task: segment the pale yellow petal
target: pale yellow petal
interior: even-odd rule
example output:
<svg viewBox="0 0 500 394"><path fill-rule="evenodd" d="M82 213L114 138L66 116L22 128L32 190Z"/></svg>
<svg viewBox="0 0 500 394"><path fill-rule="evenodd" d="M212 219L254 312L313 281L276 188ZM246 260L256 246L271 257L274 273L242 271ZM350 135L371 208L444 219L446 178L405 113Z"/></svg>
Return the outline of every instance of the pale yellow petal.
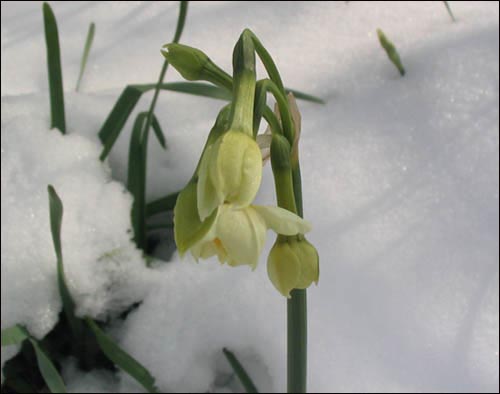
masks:
<svg viewBox="0 0 500 394"><path fill-rule="evenodd" d="M283 208L268 206L260 206L254 205L253 208L261 215L265 222L267 227L279 234L292 236L290 235L303 234L308 232L312 229L310 223L291 212Z"/></svg>
<svg viewBox="0 0 500 394"><path fill-rule="evenodd" d="M296 286L300 277L300 263L297 257L287 242L277 242L272 248L268 258L267 269L269 278L277 290L286 297L290 298L290 293Z"/></svg>
<svg viewBox="0 0 500 394"><path fill-rule="evenodd" d="M219 193L217 191L213 184L209 175L209 170L213 160L213 146L208 146L203 156L198 174L199 174L197 189L197 209L199 216L202 221L210 215L215 209L219 205L223 203L224 197Z"/></svg>
<svg viewBox="0 0 500 394"><path fill-rule="evenodd" d="M196 244L208 234L214 225L217 217L217 209L214 210L210 216L203 221L200 220L197 209L197 183L190 183L182 190L177 199L174 211L174 233L176 245L181 256L189 249Z"/></svg>
<svg viewBox="0 0 500 394"><path fill-rule="evenodd" d="M250 204L255 197L260 186L262 171L262 159L259 147L255 141L247 135L241 132L229 131L221 139L215 148L216 150L217 163L215 167L210 170L213 184L215 188L221 190L225 200L242 207Z"/></svg>
<svg viewBox="0 0 500 394"><path fill-rule="evenodd" d="M265 242L266 225L260 216L250 209L236 209L229 205L222 207L217 223L217 236L220 240L228 256L228 264L233 265L250 265L253 269L257 265L260 254Z"/></svg>
<svg viewBox="0 0 500 394"><path fill-rule="evenodd" d="M304 289L309 287L314 281L317 285L319 278L319 257L316 248L305 239L297 242L293 242L290 246L300 261L300 265L301 269L300 278L296 286L299 289Z"/></svg>

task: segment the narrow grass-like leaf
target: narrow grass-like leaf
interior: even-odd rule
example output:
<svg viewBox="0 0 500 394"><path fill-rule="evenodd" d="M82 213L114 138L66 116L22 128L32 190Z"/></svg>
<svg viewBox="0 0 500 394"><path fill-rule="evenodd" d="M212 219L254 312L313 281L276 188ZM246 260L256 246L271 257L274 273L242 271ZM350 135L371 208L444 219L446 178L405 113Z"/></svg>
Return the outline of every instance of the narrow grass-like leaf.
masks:
<svg viewBox="0 0 500 394"><path fill-rule="evenodd" d="M317 97L309 94L298 91L293 89L286 88L284 89L288 92L292 92L296 99L312 102L320 104L325 104L325 101L320 98Z"/></svg>
<svg viewBox="0 0 500 394"><path fill-rule="evenodd" d="M148 392L153 393L157 392L155 385L155 380L148 370L132 357L123 350L110 338L105 334L93 320L87 318L86 321L93 332L102 351L110 360L140 383Z"/></svg>
<svg viewBox="0 0 500 394"><path fill-rule="evenodd" d="M75 91L79 91L82 79L85 69L89 53L92 45L95 32L95 24L93 21L90 25L85 43L84 50L82 56L79 75Z"/></svg>
<svg viewBox="0 0 500 394"><path fill-rule="evenodd" d="M206 97L228 101L232 99L232 93L224 89L219 87L204 83L196 82L173 82L171 83L162 83L159 87L163 90L167 90L194 95L197 96Z"/></svg>
<svg viewBox="0 0 500 394"><path fill-rule="evenodd" d="M247 373L242 365L238 360L234 354L230 351L224 347L223 352L232 368L235 373L239 379L245 389L247 393L259 393L257 388Z"/></svg>
<svg viewBox="0 0 500 394"><path fill-rule="evenodd" d="M29 338L29 333L24 327L17 325L10 327L5 329L1 331L1 347L21 344L23 341Z"/></svg>
<svg viewBox="0 0 500 394"><path fill-rule="evenodd" d="M152 126L153 130L159 142L163 149L167 148L165 137L158 120L156 116L153 113Z"/></svg>
<svg viewBox="0 0 500 394"><path fill-rule="evenodd" d="M32 337L24 327L17 325L1 331L1 346L19 345L26 340L29 340L35 351L38 366L41 374L47 386L52 393L65 393L67 392L63 381L57 370L49 358L45 353L36 339Z"/></svg>
<svg viewBox="0 0 500 394"><path fill-rule="evenodd" d="M381 45L384 49L386 51L387 55L391 61L398 70L400 72L401 76L405 76L405 71L398 53L393 43L389 41L381 29L377 29L377 34Z"/></svg>
<svg viewBox="0 0 500 394"><path fill-rule="evenodd" d="M38 365L41 374L45 382L51 393L66 393L67 391L64 382L56 368L35 339L29 338L30 341L35 351Z"/></svg>
<svg viewBox="0 0 500 394"><path fill-rule="evenodd" d="M448 2L449 1L443 1L446 8L453 22L456 22L456 18L455 18L453 13L452 12L451 8Z"/></svg>
<svg viewBox="0 0 500 394"><path fill-rule="evenodd" d="M64 135L66 132L63 85L59 41L57 24L56 19L52 10L48 3L43 3L44 24L46 45L49 86L51 111L51 128L58 128Z"/></svg>
<svg viewBox="0 0 500 394"><path fill-rule="evenodd" d="M173 210L175 206L178 196L180 192L175 192L162 198L155 200L151 202L146 205L146 217L150 217L160 213L164 213Z"/></svg>
<svg viewBox="0 0 500 394"><path fill-rule="evenodd" d="M100 130L99 135L100 139L104 146L100 159L103 160L107 157L127 120L144 92L145 93L155 88L157 84L136 84L134 85L129 85L124 89ZM169 83L162 83L159 89L205 97L229 101L232 97L232 93L225 89L205 83L195 82L173 82ZM325 103L321 99L292 89L287 89L287 91L293 92L298 99L319 103Z"/></svg>
<svg viewBox="0 0 500 394"><path fill-rule="evenodd" d="M134 124L129 147L127 188L133 196L134 200L132 206L132 224L134 232L134 239L138 248L144 249L146 240L145 227L145 198L146 176L147 144L147 136L143 132L148 114L147 112L143 112L138 115Z"/></svg>
<svg viewBox="0 0 500 394"><path fill-rule="evenodd" d="M63 204L52 185L48 185L50 220L52 237L57 260L57 278L59 291L62 301L64 312L74 336L77 340L81 337L83 327L81 322L75 315L75 304L67 286L64 270L61 243L61 231L63 212Z"/></svg>
<svg viewBox="0 0 500 394"><path fill-rule="evenodd" d="M100 157L102 161L106 158L113 146L127 120L141 96L143 92L131 84L124 89L100 130L98 134L104 147Z"/></svg>

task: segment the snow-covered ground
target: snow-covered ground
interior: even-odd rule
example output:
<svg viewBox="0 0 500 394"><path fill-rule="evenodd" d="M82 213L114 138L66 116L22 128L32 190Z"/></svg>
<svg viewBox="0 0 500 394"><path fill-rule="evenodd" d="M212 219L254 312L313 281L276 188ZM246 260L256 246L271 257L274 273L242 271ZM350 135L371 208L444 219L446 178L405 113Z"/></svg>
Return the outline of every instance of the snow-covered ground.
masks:
<svg viewBox="0 0 500 394"><path fill-rule="evenodd" d="M458 21L453 24L442 2L307 2L191 2L182 42L203 49L217 63L230 71L232 47L245 26L251 28L274 56L286 85L327 99L326 106L299 102L302 113L301 163L306 217L314 226L309 238L319 250L321 269L320 285L309 290L309 387L311 392L499 391L499 2L449 2ZM23 322L40 338L55 325L60 308L55 279L55 264L48 222L47 183L55 185L64 203L63 248L68 277L81 312L101 317L115 314L125 305L144 299L140 307L112 331L123 347L150 369L162 391L217 391L230 370L220 351L225 346L236 352L262 391L282 391L285 386L285 302L268 281L264 262L274 239L270 236L258 270L221 266L215 262L181 262L175 254L170 263L158 261L148 270L130 239L129 196L123 189L132 116L106 164L100 164L97 132L125 84L156 81L163 60L158 49L172 38L179 6L176 2L51 2L59 24L69 136L49 130L49 111L41 2L1 2L1 188L1 328ZM162 91L156 113L168 139L166 153L151 138L148 180L149 199L180 189L193 173L206 134L223 102ZM126 376L79 372L72 360L68 360L63 375L72 392L131 391L133 385ZM396 45L408 73L402 79L379 45L375 32L379 26ZM73 93L89 22L96 22L96 35L80 93ZM258 203L274 202L271 171L267 166ZM145 95L136 111L147 109L151 96ZM168 70L167 81L182 79L174 70ZM2 365L13 350L2 348Z"/></svg>

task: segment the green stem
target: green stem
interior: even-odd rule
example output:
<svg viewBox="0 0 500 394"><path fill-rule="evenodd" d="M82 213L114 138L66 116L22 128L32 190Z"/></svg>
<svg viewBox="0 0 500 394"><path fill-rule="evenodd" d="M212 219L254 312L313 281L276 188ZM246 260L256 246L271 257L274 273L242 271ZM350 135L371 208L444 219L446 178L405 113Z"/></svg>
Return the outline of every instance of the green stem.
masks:
<svg viewBox="0 0 500 394"><path fill-rule="evenodd" d="M307 293L305 289L294 289L290 294L291 298L287 299L287 393L305 393L307 389ZM290 167L286 176L278 169L273 168L279 205L288 205L293 200L294 212L303 217L301 177L298 157L291 158ZM293 124L289 110L288 102L285 98L285 105L280 106L279 97L285 97L286 93L278 71L272 59L269 54L254 35L254 42L257 52L274 84L269 86L277 87L281 94L274 94L279 106L286 137L293 148L294 142ZM292 190L286 185L281 185L281 182L290 183L286 178L291 179ZM292 128L287 129L287 119L292 124Z"/></svg>
<svg viewBox="0 0 500 394"><path fill-rule="evenodd" d="M271 56L254 33L247 29L248 34L250 35L254 43L255 49L265 68L270 78L277 86L280 91L285 95L286 94L282 80L278 70Z"/></svg>
<svg viewBox="0 0 500 394"><path fill-rule="evenodd" d="M154 110L156 105L160 90L162 84L168 67L168 61L165 60L162 67L159 77L157 85L156 85L152 101L150 105L147 118L144 129L144 133L147 134L152 122ZM177 43L179 40L183 30L187 13L188 1L180 1L180 8L177 26L173 42Z"/></svg>
<svg viewBox="0 0 500 394"><path fill-rule="evenodd" d="M146 244L146 213L145 196L146 184L147 168L146 153L148 142L148 133L153 121L154 111L165 75L168 68L168 62L165 60L162 67L157 84L155 88L154 93L141 134L141 149L143 154L142 161L142 174L141 181L143 184L139 190L141 190L143 195L135 197L139 200L139 204L135 204L137 209L139 210L138 215L140 221L140 225L143 230L142 235L137 241L137 245L142 249L144 249ZM184 26L187 12L188 2L186 1L181 1L179 15L173 42L178 42L182 33Z"/></svg>
<svg viewBox="0 0 500 394"><path fill-rule="evenodd" d="M287 358L287 377L288 393L306 393L307 365L307 301L306 290L295 289L290 294L291 298L287 299L287 349L288 353ZM295 176L296 171L285 165L282 167L276 162L277 154L277 150L273 151L273 145L271 145L271 155L277 195L278 205L302 216L302 206L301 197L297 198L300 193L300 171L297 185Z"/></svg>
<svg viewBox="0 0 500 394"><path fill-rule="evenodd" d="M289 109L288 101L286 97L272 80L268 79L265 79L260 81L262 88L269 92L273 95L277 102L282 121L284 136L288 139L289 143L293 146L294 136L295 133L294 126L290 110Z"/></svg>
<svg viewBox="0 0 500 394"><path fill-rule="evenodd" d="M288 393L305 393L307 381L307 289L302 290L296 289L291 292L291 298L287 300L288 326L288 336L287 341L288 353L287 366L288 370L287 374L288 378ZM292 162L292 178L294 194L298 215L303 217L302 189L300 167L298 157L296 162Z"/></svg>
<svg viewBox="0 0 500 394"><path fill-rule="evenodd" d="M230 129L241 131L253 137L253 120L256 83L255 56L255 51L252 39L248 35L246 29L241 35L234 49L233 58L233 102L231 116Z"/></svg>
<svg viewBox="0 0 500 394"><path fill-rule="evenodd" d="M307 381L307 295L306 290L295 289L291 293L291 298L287 300L287 316L288 330L287 345L288 349L287 368L287 389L288 393L305 393Z"/></svg>
<svg viewBox="0 0 500 394"><path fill-rule="evenodd" d="M297 214L301 217L303 217L303 208L302 193L301 176L300 165L297 157L295 162L292 160L292 173L293 185L295 200L297 207Z"/></svg>
<svg viewBox="0 0 500 394"><path fill-rule="evenodd" d="M264 110L263 115L264 118L268 124L273 134L275 133L282 134L282 129L280 124L276 116L270 108L266 106Z"/></svg>

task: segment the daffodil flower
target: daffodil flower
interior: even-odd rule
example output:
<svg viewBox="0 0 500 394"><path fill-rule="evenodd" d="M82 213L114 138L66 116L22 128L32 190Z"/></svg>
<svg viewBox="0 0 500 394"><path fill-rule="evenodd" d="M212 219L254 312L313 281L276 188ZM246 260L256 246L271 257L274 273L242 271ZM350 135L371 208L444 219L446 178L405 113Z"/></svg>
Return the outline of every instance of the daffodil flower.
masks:
<svg viewBox="0 0 500 394"><path fill-rule="evenodd" d="M191 253L196 260L200 258L205 259L217 255L220 263L226 263L232 266L249 265L255 270L265 241L267 229L271 229L279 234L291 236L308 232L311 228L309 223L300 217L285 209L277 207L252 205L244 207L238 207L233 204L226 203L218 208L217 214L210 228L202 238L191 247Z"/></svg>
<svg viewBox="0 0 500 394"><path fill-rule="evenodd" d="M310 224L293 213L283 208L266 206L251 205L259 188L262 174L262 157L260 149L255 140L242 132L228 131L207 147L200 163L197 182L190 183L179 195L174 212L174 223L176 242L181 255L189 250L195 259L204 259L217 255L221 263L226 263L232 266L249 265L255 269L265 241L267 228L283 235L290 235L304 234L310 230Z"/></svg>

